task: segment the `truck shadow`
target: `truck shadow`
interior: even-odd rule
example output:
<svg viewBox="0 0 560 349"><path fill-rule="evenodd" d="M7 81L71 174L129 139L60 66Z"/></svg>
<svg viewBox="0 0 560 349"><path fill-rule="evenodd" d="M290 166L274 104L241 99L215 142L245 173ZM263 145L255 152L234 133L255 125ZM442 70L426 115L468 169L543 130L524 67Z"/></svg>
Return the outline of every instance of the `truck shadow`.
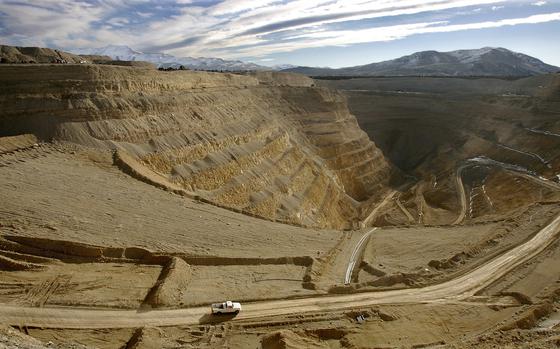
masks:
<svg viewBox="0 0 560 349"><path fill-rule="evenodd" d="M200 318L199 319L199 323L202 324L214 324L229 321L235 318L237 314L205 314Z"/></svg>

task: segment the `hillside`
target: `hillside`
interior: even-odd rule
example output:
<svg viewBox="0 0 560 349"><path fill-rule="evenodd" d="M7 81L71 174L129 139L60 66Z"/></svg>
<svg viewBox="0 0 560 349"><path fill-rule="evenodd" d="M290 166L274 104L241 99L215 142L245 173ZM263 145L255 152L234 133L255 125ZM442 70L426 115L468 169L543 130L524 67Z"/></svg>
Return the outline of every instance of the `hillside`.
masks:
<svg viewBox="0 0 560 349"><path fill-rule="evenodd" d="M2 66L2 110L0 125L3 136L32 133L44 140L63 140L102 149L118 150L119 159L128 172L137 173L173 190L183 191L185 195L262 218L315 227L348 228L360 222L368 201L382 195L391 178L392 170L381 153L358 126L355 118L349 113L343 96L328 89L313 87L313 80L297 75L270 73L239 75L186 72L160 72L148 69L100 66L14 66ZM41 84L30 81L30 77L40 80Z"/></svg>
<svg viewBox="0 0 560 349"><path fill-rule="evenodd" d="M560 68L546 64L536 58L502 48L494 48L486 47L481 49L450 51L452 52L424 51L401 57L397 59L364 65L337 69L305 67L298 67L285 70L312 76L437 76L527 76L557 72Z"/></svg>
<svg viewBox="0 0 560 349"><path fill-rule="evenodd" d="M91 63L91 61L86 58L66 52L54 49L34 47L17 47L4 45L0 45L0 63L75 63Z"/></svg>
<svg viewBox="0 0 560 349"><path fill-rule="evenodd" d="M426 224L447 224L454 221L461 210L466 210L456 196L456 177L461 174L467 186L466 221L479 222L513 212L541 200L547 200L549 194L537 189L511 187L513 180L503 173L497 173L497 167L504 166L521 173L536 175L554 185L560 182L560 113L560 74L549 74L519 79L474 78L401 77L389 78L383 77L317 81L321 85L338 89L347 95L352 113L356 115L360 125L376 143L390 161L406 173L417 178L416 184L400 194L399 200L382 213L378 224L399 225L410 220L399 205L403 205L415 218Z"/></svg>

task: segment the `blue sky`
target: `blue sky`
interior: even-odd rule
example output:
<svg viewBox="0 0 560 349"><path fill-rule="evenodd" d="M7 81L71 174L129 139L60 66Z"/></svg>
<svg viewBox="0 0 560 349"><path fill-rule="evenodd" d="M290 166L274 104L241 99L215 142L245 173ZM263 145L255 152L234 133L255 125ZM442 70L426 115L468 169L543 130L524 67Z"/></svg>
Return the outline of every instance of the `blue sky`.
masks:
<svg viewBox="0 0 560 349"><path fill-rule="evenodd" d="M0 0L0 43L9 45L54 47L64 49L100 47L111 44L126 45L143 52L163 52L181 56L203 56L245 60L265 65L288 64L337 67L358 65L390 59L422 50L434 50L445 51L488 46L503 47L534 56L548 63L560 66L560 0L514 0L508 1L486 0L260 0L74 0Z"/></svg>

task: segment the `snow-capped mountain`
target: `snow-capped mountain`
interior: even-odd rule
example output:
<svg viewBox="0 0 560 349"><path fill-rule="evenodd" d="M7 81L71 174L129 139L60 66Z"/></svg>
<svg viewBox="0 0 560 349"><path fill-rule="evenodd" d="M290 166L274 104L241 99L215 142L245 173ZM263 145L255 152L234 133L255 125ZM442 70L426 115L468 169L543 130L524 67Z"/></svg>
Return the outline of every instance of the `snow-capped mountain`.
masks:
<svg viewBox="0 0 560 349"><path fill-rule="evenodd" d="M283 70L290 69L298 67L297 65L287 64L279 64L269 67L273 70L279 70L277 71Z"/></svg>
<svg viewBox="0 0 560 349"><path fill-rule="evenodd" d="M73 53L87 55L97 55L108 56L115 60L132 61L145 61L153 63L160 67L178 67L182 65L189 69L198 70L212 70L235 71L264 70L272 69L252 63L248 63L236 60L226 60L218 58L199 57L195 58L191 57L177 57L169 54L161 53L145 53L131 49L130 47L122 45L111 45L100 48L80 49L72 50Z"/></svg>
<svg viewBox="0 0 560 349"><path fill-rule="evenodd" d="M424 51L415 53L392 60L359 66L336 69L305 67L290 68L286 70L313 76L415 76L421 75L442 76L526 76L558 72L560 68L545 63L533 57L501 48L484 47L480 49L460 50L448 52Z"/></svg>

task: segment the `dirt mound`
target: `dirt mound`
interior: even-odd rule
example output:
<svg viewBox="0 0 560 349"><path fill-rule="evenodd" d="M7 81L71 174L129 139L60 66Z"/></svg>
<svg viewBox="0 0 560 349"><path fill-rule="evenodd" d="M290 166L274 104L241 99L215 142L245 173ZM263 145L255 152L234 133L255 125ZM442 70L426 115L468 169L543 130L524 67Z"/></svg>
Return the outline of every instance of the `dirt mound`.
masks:
<svg viewBox="0 0 560 349"><path fill-rule="evenodd" d="M158 328L152 327L144 327L136 330L130 339L126 344L125 349L157 349L162 348L165 344L165 340L163 337L163 331Z"/></svg>
<svg viewBox="0 0 560 349"><path fill-rule="evenodd" d="M0 256L0 270L13 271L23 270L40 269L45 268L45 266L38 264L21 261L17 260L1 255Z"/></svg>
<svg viewBox="0 0 560 349"><path fill-rule="evenodd" d="M143 304L144 306L159 307L177 307L183 303L187 287L189 283L192 272L191 267L183 260L176 257L172 257L162 270L157 282L147 295Z"/></svg>
<svg viewBox="0 0 560 349"><path fill-rule="evenodd" d="M11 349L46 349L47 347L40 341L30 336L24 334L18 331L11 327L3 325L0 325L0 348Z"/></svg>
<svg viewBox="0 0 560 349"><path fill-rule="evenodd" d="M529 329L534 328L537 324L539 320L545 317L554 311L554 305L549 301L545 301L538 305L531 307L525 311L519 316L514 320L501 327L502 330L521 329Z"/></svg>
<svg viewBox="0 0 560 349"><path fill-rule="evenodd" d="M326 349L331 347L326 343L322 343L315 337L309 337L303 334L288 330L283 330L275 332L263 336L261 343L263 349L298 349L302 348L319 349Z"/></svg>
<svg viewBox="0 0 560 349"><path fill-rule="evenodd" d="M21 135L10 137L0 137L0 154L4 153L11 152L21 149L25 149L31 147L36 146L38 141L34 135L28 134Z"/></svg>

